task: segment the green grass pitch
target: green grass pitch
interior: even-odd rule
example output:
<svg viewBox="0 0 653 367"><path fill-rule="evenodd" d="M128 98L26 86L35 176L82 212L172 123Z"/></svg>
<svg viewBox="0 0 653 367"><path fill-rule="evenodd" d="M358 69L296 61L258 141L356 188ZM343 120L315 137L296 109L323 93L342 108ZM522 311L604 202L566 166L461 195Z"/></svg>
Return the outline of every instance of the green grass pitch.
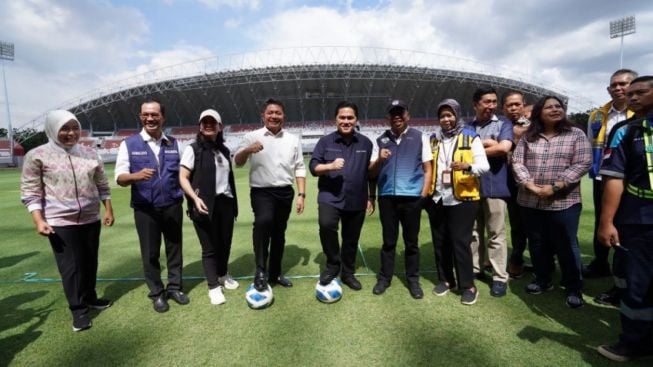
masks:
<svg viewBox="0 0 653 367"><path fill-rule="evenodd" d="M236 224L229 271L240 281L241 287L234 291L225 291L228 303L218 306L210 305L201 265L200 247L189 219L184 220L184 262L185 290L192 301L187 307L171 303L170 312L155 314L146 295L136 234L129 202L129 189L111 186L116 224L102 230L98 289L99 295L115 300L114 306L100 313L94 313L93 329L80 333L71 332L71 320L48 241L37 235L28 214L19 199L19 172L14 169L0 170L0 366L162 366L533 366L589 366L610 365L595 350L596 345L616 340L619 330L618 309L593 304L590 298L611 285L611 279L586 281L586 306L576 311L564 306L564 291L560 289L538 296L527 295L523 290L530 280L530 275L510 282L508 296L499 299L490 297L488 283L476 282L481 294L478 303L470 307L461 305L458 293L436 298L431 292L435 282L434 259L426 212L422 216L420 239L422 277L421 282L426 294L423 300L412 300L401 275L403 268L403 242L398 247L396 277L385 295L375 296L371 291L379 265L381 230L377 212L366 219L360 243L357 272L364 288L358 293L345 288L343 299L335 304L322 304L314 297L314 286L324 263L318 236L316 193L316 179L308 176L306 208L304 215L292 214L288 225L284 264L285 273L293 279L295 286L289 289L274 288L275 302L271 308L255 311L246 306L244 294L254 269L251 239L252 214L249 199L247 168L236 169L241 214ZM590 260L592 223L591 184L583 182L585 203L579 234L584 262ZM113 178L113 165L108 165L109 176Z"/></svg>

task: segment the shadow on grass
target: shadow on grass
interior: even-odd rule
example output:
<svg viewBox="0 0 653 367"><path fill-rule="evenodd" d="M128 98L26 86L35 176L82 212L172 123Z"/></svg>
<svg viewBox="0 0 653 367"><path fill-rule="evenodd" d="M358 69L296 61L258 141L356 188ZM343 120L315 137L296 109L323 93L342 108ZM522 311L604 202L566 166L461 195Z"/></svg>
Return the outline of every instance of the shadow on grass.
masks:
<svg viewBox="0 0 653 367"><path fill-rule="evenodd" d="M431 282L434 286L437 282L437 274L435 266L435 261L432 242L420 244L420 258L419 262L420 276L420 281L423 289L429 289L432 287L428 284L424 284L424 281ZM380 261L380 247L366 247L362 249L363 256L369 269L360 269L358 270L373 274L375 278L381 268ZM396 249L395 260L395 266L394 275L403 285L408 290L408 283L405 274L405 255L403 239L399 237ZM393 279L394 284L398 282ZM361 265L359 259L358 264Z"/></svg>
<svg viewBox="0 0 653 367"><path fill-rule="evenodd" d="M0 332L12 329L21 329L20 333L8 336L0 340L0 366L8 366L17 354L33 342L42 335L42 331L37 330L40 326L44 324L51 311L50 308L52 304L39 308L20 308L21 305L31 302L46 295L48 291L35 291L37 292L24 293L7 297L0 301Z"/></svg>
<svg viewBox="0 0 653 367"><path fill-rule="evenodd" d="M22 261L26 259L39 254L41 252L37 251L33 251L28 253L0 258L0 268L7 268L17 264Z"/></svg>
<svg viewBox="0 0 653 367"><path fill-rule="evenodd" d="M311 253L308 249L293 244L291 245L286 245L284 249L284 253L282 263L282 273L287 273L293 268L298 265L306 266L310 263Z"/></svg>
<svg viewBox="0 0 653 367"><path fill-rule="evenodd" d="M127 261L121 262L119 266L116 266L110 269L109 274L117 274L122 278L110 278L108 279L103 277L102 282L108 282L109 284L104 290L104 294L102 297L116 301L136 288L144 284L143 276L142 263L139 255L130 257Z"/></svg>
<svg viewBox="0 0 653 367"><path fill-rule="evenodd" d="M520 279L520 281L514 281L510 283L511 292L520 298L529 309L535 314L548 319L572 331L565 333L555 332L531 326L524 327L516 336L535 344L542 340L549 340L560 344L570 349L578 351L584 361L592 365L599 365L608 364L609 361L600 356L596 350L597 346L606 342L611 342L616 340L619 327L619 319L618 310L614 308L596 305L585 297L587 303L580 309L570 309L565 304L565 292L561 289L538 295L525 294L524 287L531 279Z"/></svg>

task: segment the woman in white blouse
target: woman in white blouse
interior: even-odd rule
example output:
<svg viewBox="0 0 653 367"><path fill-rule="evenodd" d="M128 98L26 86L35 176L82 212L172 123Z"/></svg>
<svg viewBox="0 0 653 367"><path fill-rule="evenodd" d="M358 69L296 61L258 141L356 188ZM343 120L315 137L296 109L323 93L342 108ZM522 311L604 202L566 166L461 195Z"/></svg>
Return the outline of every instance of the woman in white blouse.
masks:
<svg viewBox="0 0 653 367"><path fill-rule="evenodd" d="M238 213L236 191L232 169L229 149L224 145L222 120L217 111L210 109L201 112L199 122L199 131L195 141L184 150L180 163L180 185L186 195L188 203L188 215L192 220L202 248L202 262L209 289L208 293L211 304L222 304L226 302L222 287L235 290L239 285L227 272L235 219Z"/></svg>

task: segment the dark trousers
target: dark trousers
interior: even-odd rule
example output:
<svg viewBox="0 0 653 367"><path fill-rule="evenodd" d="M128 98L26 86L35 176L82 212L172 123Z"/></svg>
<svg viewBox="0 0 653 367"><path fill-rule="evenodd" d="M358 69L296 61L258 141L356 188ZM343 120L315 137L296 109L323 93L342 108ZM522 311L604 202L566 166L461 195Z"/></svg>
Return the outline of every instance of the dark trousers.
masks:
<svg viewBox="0 0 653 367"><path fill-rule="evenodd" d="M281 275L281 267L285 242L285 232L292 205L294 194L294 189L290 186L275 188L251 188L250 195L252 208L254 213L253 234L253 244L256 263L256 273L265 272L268 268L268 274L270 279L275 279ZM268 266L268 255L269 257L269 269Z"/></svg>
<svg viewBox="0 0 653 367"><path fill-rule="evenodd" d="M637 225L621 226L619 233L621 246L628 249L626 257L626 276L628 287L621 304L620 313L622 328L621 341L634 348L638 348L649 351L653 343L653 226L648 225ZM623 252L623 249L616 249L617 252Z"/></svg>
<svg viewBox="0 0 653 367"><path fill-rule="evenodd" d="M89 224L65 226L53 226L55 233L48 236L62 281L64 292L73 315L81 315L88 311L87 303L95 301L97 297L95 289L97 273L99 241L101 224L97 221Z"/></svg>
<svg viewBox="0 0 653 367"><path fill-rule="evenodd" d="M134 208L134 218L139 239L145 280L150 291L148 297L155 300L165 289L161 277L161 268L159 263L161 242L161 235L164 239L168 274L167 290L182 290L182 268L183 264L182 251L182 206L180 202L166 207L158 208Z"/></svg>
<svg viewBox="0 0 653 367"><path fill-rule="evenodd" d="M522 213L520 207L516 201L516 197L511 197L507 202L507 206L511 230L510 230L512 250L509 263L519 266L523 265L524 262L523 255L526 249L527 243L527 237Z"/></svg>
<svg viewBox="0 0 653 367"><path fill-rule="evenodd" d="M542 285L551 283L554 269L554 255L557 255L562 274L562 285L566 287L567 292L580 292L583 287L581 268L580 251L577 239L577 234L582 204L575 204L565 210L551 211L522 207L522 211L525 219L529 248L534 268L535 280Z"/></svg>
<svg viewBox="0 0 653 367"><path fill-rule="evenodd" d="M474 287L474 278L472 254L470 245L472 238L472 233L476 214L479 209L479 201L473 201L464 202L453 206L444 206L441 201L437 204L431 200L426 204L431 230L431 235L434 248L436 266L439 280L446 282L452 287L458 283L461 289L466 289ZM454 267L456 276L454 279Z"/></svg>
<svg viewBox="0 0 653 367"><path fill-rule="evenodd" d="M378 201L379 213L382 226L383 239L383 243L381 251L381 267L378 277L378 281L390 284L394 272L395 260L395 251L397 244L399 229L399 224L401 224L403 238L405 246L405 270L408 283L417 283L419 280L419 257L418 236L420 228L420 223L422 204L422 197L381 196Z"/></svg>
<svg viewBox="0 0 653 367"><path fill-rule="evenodd" d="M357 248L360 235L365 216L365 210L351 211L339 209L327 204L319 204L318 210L319 220L319 233L323 251L326 257L326 267L325 274L330 278L337 277L341 272L343 278L354 274ZM339 222L341 223L342 229L342 248L339 244L338 229Z"/></svg>
<svg viewBox="0 0 653 367"><path fill-rule="evenodd" d="M593 193L594 215L593 247L594 253L594 258L589 266L594 270L601 272L605 271L609 271L610 267L608 260L610 249L599 242L597 234L599 226L602 204L602 196L603 190L602 181L598 180L593 180Z"/></svg>
<svg viewBox="0 0 653 367"><path fill-rule="evenodd" d="M206 216L202 216L202 220L193 221L194 226L202 249L202 262L203 268L209 289L217 288L219 284L218 277L226 275L228 268L228 264L232 241L234 225L234 207L233 203L234 199L223 195L217 195L214 200L214 209L212 217Z"/></svg>

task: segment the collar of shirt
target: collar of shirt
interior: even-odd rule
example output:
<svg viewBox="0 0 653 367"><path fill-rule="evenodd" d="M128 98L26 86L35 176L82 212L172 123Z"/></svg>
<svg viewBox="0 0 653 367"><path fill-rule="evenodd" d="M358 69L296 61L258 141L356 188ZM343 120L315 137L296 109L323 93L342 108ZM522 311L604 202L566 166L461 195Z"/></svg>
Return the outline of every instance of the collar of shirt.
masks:
<svg viewBox="0 0 653 367"><path fill-rule="evenodd" d="M484 122L479 122L476 118L473 123L481 127L483 127L491 123L499 120L496 114L493 114L491 118L488 120Z"/></svg>
<svg viewBox="0 0 653 367"><path fill-rule="evenodd" d="M401 140L402 137L406 134L410 127L408 126L406 126L406 127L402 133L399 136L395 135L391 128L389 131L391 136L392 135L396 140Z"/></svg>
<svg viewBox="0 0 653 367"><path fill-rule="evenodd" d="M617 110L614 106L614 104L611 104L610 108L608 112L608 115L617 114L625 114L627 111L627 107L626 107L621 111Z"/></svg>
<svg viewBox="0 0 653 367"><path fill-rule="evenodd" d="M150 135L144 130L146 129L142 129L140 133L140 135L145 142L153 142L158 144L162 142L165 139L166 143L170 141L169 140L167 136L162 132L161 138L157 139L156 139Z"/></svg>
<svg viewBox="0 0 653 367"><path fill-rule="evenodd" d="M269 130L270 129L265 128L264 136L281 137L283 137L284 130L282 129L276 134L275 134Z"/></svg>
<svg viewBox="0 0 653 367"><path fill-rule="evenodd" d="M340 133L339 131L336 131L336 136L335 141L338 142L342 142L346 144L358 142L358 134L357 132L353 132L351 136L351 139L348 139L341 134Z"/></svg>

